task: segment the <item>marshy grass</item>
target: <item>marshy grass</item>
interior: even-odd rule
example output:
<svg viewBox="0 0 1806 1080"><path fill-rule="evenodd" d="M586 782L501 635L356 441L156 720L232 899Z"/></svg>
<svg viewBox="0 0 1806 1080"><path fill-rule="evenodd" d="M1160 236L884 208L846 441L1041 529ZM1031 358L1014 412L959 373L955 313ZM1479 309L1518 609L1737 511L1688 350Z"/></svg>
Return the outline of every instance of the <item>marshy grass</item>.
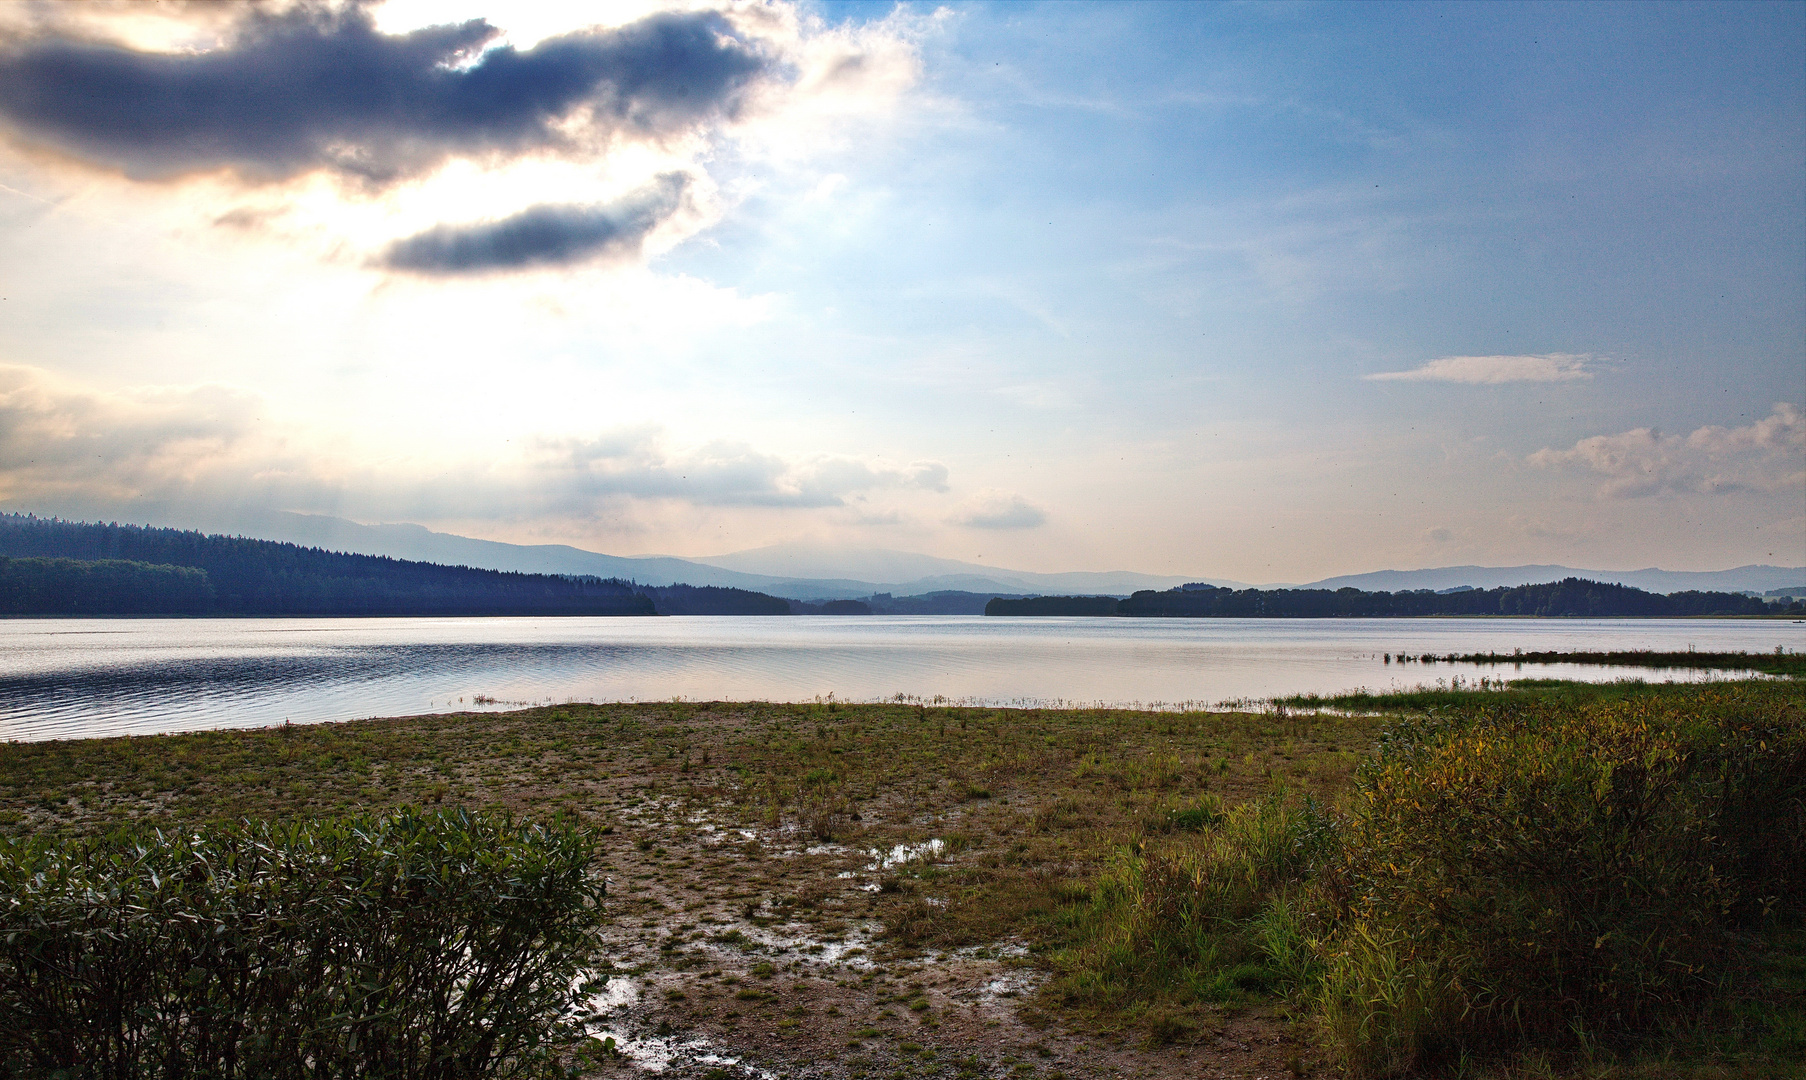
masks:
<svg viewBox="0 0 1806 1080"><path fill-rule="evenodd" d="M1580 706L1609 701L1623 701L1667 692L1675 684L1653 683L1634 677L1606 682L1583 682L1549 679L1489 679L1457 680L1453 685L1377 693L1363 690L1331 695L1305 694L1277 698L1277 706L1289 709L1324 710L1371 715L1424 712L1430 710L1467 710L1475 707L1538 703Z"/></svg>
<svg viewBox="0 0 1806 1080"><path fill-rule="evenodd" d="M748 826L762 838L794 836L818 843L877 848L957 835L955 857L901 866L892 872L904 886L928 887L947 902L914 919L894 939L913 947L970 945L1044 932L1068 886L1083 886L1129 836L1166 827L1168 814L1205 805L1233 805L1270 791L1274 776L1319 793L1345 785L1380 724L1368 718L1078 710L1023 710L826 703L800 705L699 703L545 707L504 714L463 714L130 738L0 744L0 834L91 834L136 820L160 823L305 818L415 804L544 814L558 809L598 829L617 828L649 858L686 832L638 825L642 818L705 820L723 829ZM875 894L878 913L913 896L901 890ZM718 891L758 884L717 880Z"/></svg>
<svg viewBox="0 0 1806 1080"><path fill-rule="evenodd" d="M1187 1026L1170 1012L1198 1004L1237 1004L1294 987L1310 963L1298 933L1293 897L1303 891L1332 849L1334 824L1318 802L1276 793L1221 813L1177 812L1166 819L1200 823L1194 834L1180 839L1145 837L1124 846L1090 890L1064 912L1072 943L1054 956L1063 974L1057 989L1065 1001L1100 1011L1165 1011L1165 1028L1155 1028L1153 1037L1169 1039Z"/></svg>
<svg viewBox="0 0 1806 1080"><path fill-rule="evenodd" d="M1340 713L991 709L921 705L671 703L595 705L143 738L0 745L0 834L81 839L124 826L189 827L236 820L297 821L413 805L544 818L561 813L598 836L612 919L647 941L617 969L665 979L653 996L660 1028L778 1020L814 992L800 964L827 946L867 967L821 964L836 1003L774 1030L857 1052L866 1064L956 1060L982 1046L948 1040L960 1007L931 972L967 948L1010 949L1049 978L1009 983L1021 1038L1147 1054L1201 1053L1251 1022L1309 1062L1331 1059L1347 1074L1581 1074L1593 1067L1661 1078L1784 1069L1800 1062L1806 939L1789 928L1798 917L1802 690L1791 682L1599 685L1519 682L1504 690L1327 699ZM929 993L899 987L903 968L925 972ZM926 1051L897 1056L905 1036Z"/></svg>
<svg viewBox="0 0 1806 1080"><path fill-rule="evenodd" d="M1056 955L1064 1000L1087 1008L1146 1015L1151 1038L1175 1038L1209 1022L1212 1007L1282 994L1349 1076L1446 1075L1542 1062L1559 1071L1670 1053L1684 1044L1708 1059L1737 1058L1743 1051L1681 1033L1711 1025L1744 1032L1770 1065L1800 1064L1806 1017L1800 997L1763 993L1760 972L1802 969L1798 925L1806 875L1806 695L1790 684L1746 682L1675 686L1541 687L1512 694L1442 695L1435 708L1394 721L1345 794L1331 806L1281 791L1234 808L1199 834L1149 835L1130 844L1067 911L1071 943Z"/></svg>
<svg viewBox="0 0 1806 1080"><path fill-rule="evenodd" d="M1351 1071L1381 1074L1416 1067L1447 1069L1465 1057L1533 1047L1568 1052L1649 1032L1700 1010L1718 994L1739 931L1799 916L1806 871L1806 722L1798 689L1741 682L1576 706L1540 703L1468 708L1402 721L1387 734L1377 758L1362 770L1344 830L1341 858L1321 880L1325 975L1316 992L1325 1025Z"/></svg>

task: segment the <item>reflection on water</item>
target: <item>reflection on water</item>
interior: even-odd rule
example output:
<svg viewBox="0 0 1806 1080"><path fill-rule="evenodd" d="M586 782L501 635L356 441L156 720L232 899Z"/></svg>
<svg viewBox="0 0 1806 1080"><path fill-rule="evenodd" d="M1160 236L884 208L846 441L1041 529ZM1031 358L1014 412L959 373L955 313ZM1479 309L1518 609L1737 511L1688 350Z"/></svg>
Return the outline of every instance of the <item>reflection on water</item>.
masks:
<svg viewBox="0 0 1806 1080"><path fill-rule="evenodd" d="M1206 620L938 617L674 617L668 618L274 619L17 619L0 621L0 739L38 739L307 722L575 700L771 700L931 698L982 704L1206 704L1287 694L1414 686L1462 672L1586 679L1710 677L1702 673L1545 666L1514 670L1384 665L1381 654L1590 649L1793 650L1806 643L1806 625L1732 620Z"/></svg>

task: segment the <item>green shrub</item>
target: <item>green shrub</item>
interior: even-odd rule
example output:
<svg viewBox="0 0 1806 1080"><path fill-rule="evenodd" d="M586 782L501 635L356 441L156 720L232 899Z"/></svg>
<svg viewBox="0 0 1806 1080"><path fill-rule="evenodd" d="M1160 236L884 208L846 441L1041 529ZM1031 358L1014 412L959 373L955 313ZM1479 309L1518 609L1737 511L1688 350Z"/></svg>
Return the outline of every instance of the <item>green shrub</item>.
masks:
<svg viewBox="0 0 1806 1080"><path fill-rule="evenodd" d="M594 962L602 885L589 873L594 841L574 826L518 824L503 816L403 809L390 814L281 824L248 823L166 833L140 829L87 840L0 841L0 1077L387 1077L450 1078L557 1073L551 1053L575 1028L579 976Z"/></svg>
<svg viewBox="0 0 1806 1080"><path fill-rule="evenodd" d="M1584 1036L1638 1031L1715 988L1729 925L1754 920L1801 894L1806 760L1798 695L1743 684L1590 704L1489 707L1402 722L1387 736L1378 759L1363 767L1339 862L1318 883L1319 906L1329 918L1319 996L1327 1029L1351 1071L1366 1074L1449 1066L1458 1056L1528 1045L1556 1047Z"/></svg>

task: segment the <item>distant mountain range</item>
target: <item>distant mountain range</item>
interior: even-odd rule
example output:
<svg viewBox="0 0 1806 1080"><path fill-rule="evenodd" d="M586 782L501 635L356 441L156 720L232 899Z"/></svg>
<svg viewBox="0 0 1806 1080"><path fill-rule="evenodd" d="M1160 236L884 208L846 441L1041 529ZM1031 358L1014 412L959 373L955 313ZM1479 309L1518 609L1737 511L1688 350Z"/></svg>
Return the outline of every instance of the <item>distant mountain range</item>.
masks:
<svg viewBox="0 0 1806 1080"><path fill-rule="evenodd" d="M976 592L1128 594L1142 589L1166 589L1202 578L1121 571L1047 573L1021 571L882 548L847 549L803 543L770 546L717 556L701 557L692 561L728 570L776 577L788 581L852 581L880 584L880 590L902 595L944 590ZM1209 584L1236 585L1241 583L1212 578Z"/></svg>
<svg viewBox="0 0 1806 1080"><path fill-rule="evenodd" d="M1690 590L1764 593L1770 590L1806 585L1806 569L1753 564L1721 571L1701 572L1669 571L1653 568L1625 571L1584 569L1555 565L1532 565L1509 567L1457 566L1404 571L1388 570L1325 579L1305 587L1334 589L1353 586L1364 591L1441 590L1465 585L1485 589L1547 583L1575 577L1602 583L1621 584L1649 592L1665 594Z"/></svg>
<svg viewBox="0 0 1806 1080"><path fill-rule="evenodd" d="M879 548L851 549L799 543L777 545L703 558L607 555L560 544L518 545L435 532L414 524L366 525L334 517L274 512L241 516L230 522L171 522L165 523L361 554L504 571L624 578L647 585L683 584L740 588L806 601L861 598L884 592L903 597L952 590L974 593L1125 596L1138 590L1162 590L1193 582L1245 589L1247 583L1201 575L1159 575L1122 571L1037 573ZM1575 577L1662 593L1686 590L1763 592L1806 585L1806 567L1745 566L1707 573L1650 569L1614 571L1551 565L1507 567L1464 566L1382 571L1334 577L1297 586L1269 585L1264 587L1357 588L1366 591L1514 587Z"/></svg>
<svg viewBox="0 0 1806 1080"><path fill-rule="evenodd" d="M228 532L339 551L505 571L618 577L649 585L690 584L739 588L808 601L861 598L880 593L908 596L944 591L1002 594L1091 592L1124 595L1142 589L1163 589L1194 580L1234 586L1229 580L1122 572L1039 573L1010 570L886 549L833 549L803 545L782 545L699 559L658 556L614 556L560 544L518 545L434 532L415 524L366 525L334 517L275 512L240 516L229 522L181 522L182 527Z"/></svg>

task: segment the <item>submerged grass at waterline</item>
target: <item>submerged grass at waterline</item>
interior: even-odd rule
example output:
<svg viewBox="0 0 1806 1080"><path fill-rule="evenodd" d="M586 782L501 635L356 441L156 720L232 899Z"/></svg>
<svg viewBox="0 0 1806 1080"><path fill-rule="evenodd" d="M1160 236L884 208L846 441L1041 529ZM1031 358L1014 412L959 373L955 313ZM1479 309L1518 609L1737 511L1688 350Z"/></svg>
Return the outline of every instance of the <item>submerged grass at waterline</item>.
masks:
<svg viewBox="0 0 1806 1080"><path fill-rule="evenodd" d="M1806 655L1777 647L1772 653L1629 650L1609 651L1517 651L1506 653L1387 654L1385 662L1432 664L1440 663L1497 666L1546 665L1563 664L1702 671L1758 672L1771 675L1794 677L1806 676Z"/></svg>

